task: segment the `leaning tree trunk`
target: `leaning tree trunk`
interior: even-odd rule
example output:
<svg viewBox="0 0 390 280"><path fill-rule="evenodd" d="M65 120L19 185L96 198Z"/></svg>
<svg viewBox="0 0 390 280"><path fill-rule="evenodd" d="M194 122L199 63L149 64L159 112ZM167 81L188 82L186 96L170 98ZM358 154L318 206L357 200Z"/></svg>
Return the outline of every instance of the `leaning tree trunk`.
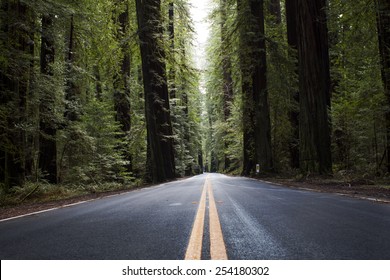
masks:
<svg viewBox="0 0 390 280"><path fill-rule="evenodd" d="M386 135L387 143L386 141L387 161L387 171L390 172L390 0L376 0L377 12L377 22L379 42L379 47L381 62L381 67L382 79L384 87L386 99L386 103L387 107L385 115L386 123Z"/></svg>
<svg viewBox="0 0 390 280"><path fill-rule="evenodd" d="M305 172L311 172L324 174L332 172L330 130L330 119L328 115L328 111L330 107L330 79L329 66L328 35L326 13L326 0L297 0L298 43L300 92L300 153L301 169Z"/></svg>
<svg viewBox="0 0 390 280"><path fill-rule="evenodd" d="M136 0L139 31L143 78L145 97L145 110L148 136L149 156L148 162L151 169L150 171L153 182L161 182L175 177L174 151L173 147L172 128L170 113L169 98L166 75L165 54L161 41L163 34L160 13L161 4L160 0Z"/></svg>
<svg viewBox="0 0 390 280"><path fill-rule="evenodd" d="M54 94L46 89L42 92L40 97L39 120L40 125L39 146L39 167L46 180L50 183L57 184L57 153L56 136L57 130L56 125L53 120L54 116L55 97ZM41 55L40 53L40 70L43 78L50 82L53 76L52 65L54 62L55 55L54 42L54 33L53 26L54 14L42 15Z"/></svg>

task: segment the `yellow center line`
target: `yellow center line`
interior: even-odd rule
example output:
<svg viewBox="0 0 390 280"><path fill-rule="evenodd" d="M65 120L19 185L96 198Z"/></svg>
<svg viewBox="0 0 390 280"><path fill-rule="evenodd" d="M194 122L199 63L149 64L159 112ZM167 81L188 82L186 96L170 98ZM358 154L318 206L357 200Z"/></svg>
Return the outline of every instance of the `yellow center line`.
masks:
<svg viewBox="0 0 390 280"><path fill-rule="evenodd" d="M201 196L198 209L194 223L190 239L185 256L185 260L201 260L202 246L204 226L204 222L206 205L206 203L207 177L206 179Z"/></svg>
<svg viewBox="0 0 390 280"><path fill-rule="evenodd" d="M202 193L199 205L195 219L190 239L185 256L185 260L200 260L202 253L202 244L203 240L204 224L206 209L206 193L209 201L209 218L210 240L210 255L212 260L228 260L227 256L225 243L224 243L222 231L215 201L213 193L212 186L207 176L204 184Z"/></svg>
<svg viewBox="0 0 390 280"><path fill-rule="evenodd" d="M208 186L209 208L209 218L210 240L210 250L211 260L226 260L228 259L225 245L219 218L215 201L213 193L212 186L210 182L208 182Z"/></svg>

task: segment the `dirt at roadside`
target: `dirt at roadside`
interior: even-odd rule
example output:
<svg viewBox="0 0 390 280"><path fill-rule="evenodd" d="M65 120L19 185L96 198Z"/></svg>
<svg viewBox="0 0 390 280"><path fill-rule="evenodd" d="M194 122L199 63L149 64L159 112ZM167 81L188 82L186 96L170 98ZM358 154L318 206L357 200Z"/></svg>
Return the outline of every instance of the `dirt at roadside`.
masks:
<svg viewBox="0 0 390 280"><path fill-rule="evenodd" d="M307 189L319 192L330 193L338 193L347 195L352 197L361 198L369 198L381 202L386 203L390 203L390 187L383 185L359 183L351 183L321 180L311 180L299 181L291 179L283 179L267 178L263 180L282 185L289 187L296 188L300 188Z"/></svg>
<svg viewBox="0 0 390 280"><path fill-rule="evenodd" d="M102 193L93 193L66 199L59 200L46 202L34 203L24 203L19 205L2 207L0 209L0 220L27 214L46 210L54 208L58 208L65 207L68 205L84 201L99 199L104 197L122 193L130 191L128 190L124 190L122 191L113 191Z"/></svg>

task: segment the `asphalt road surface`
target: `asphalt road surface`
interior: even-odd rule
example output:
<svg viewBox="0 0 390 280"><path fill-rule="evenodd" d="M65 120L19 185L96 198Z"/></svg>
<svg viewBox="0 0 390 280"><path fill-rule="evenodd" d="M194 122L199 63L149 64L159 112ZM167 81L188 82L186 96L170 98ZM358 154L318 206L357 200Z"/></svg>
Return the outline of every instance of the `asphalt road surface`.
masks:
<svg viewBox="0 0 390 280"><path fill-rule="evenodd" d="M0 259L99 259L141 260L154 259L172 260L177 259L276 259L280 260L291 259L351 259L390 259L390 205L346 197L335 194L327 194L294 189L272 185L246 178L230 177L218 174L203 174L189 179L173 182L55 210L0 222Z"/></svg>

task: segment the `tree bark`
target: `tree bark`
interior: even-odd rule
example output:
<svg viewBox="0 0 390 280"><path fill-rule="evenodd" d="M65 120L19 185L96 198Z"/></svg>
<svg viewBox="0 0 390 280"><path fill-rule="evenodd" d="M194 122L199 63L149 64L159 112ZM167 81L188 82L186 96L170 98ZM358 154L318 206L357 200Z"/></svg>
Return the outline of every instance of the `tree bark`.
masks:
<svg viewBox="0 0 390 280"><path fill-rule="evenodd" d="M291 167L297 169L300 167L299 150L299 108L295 108L295 104L299 105L299 91L295 91L291 93L293 106L289 114L290 123L292 128L292 136L290 140L289 146L290 154L290 163ZM290 47L293 51L289 54L293 59L297 59L296 54L298 41L297 26L297 0L286 0L285 3L286 16L287 28L287 35L288 43ZM298 62L295 66L295 74L299 77L298 68Z"/></svg>
<svg viewBox="0 0 390 280"><path fill-rule="evenodd" d="M149 155L150 171L153 182L160 182L175 178L174 153L172 135L172 127L170 115L170 108L166 74L165 57L165 53L160 41L163 34L160 13L161 4L160 0L136 0L137 14L141 53L143 78L145 97L145 110L148 135L148 143L150 151Z"/></svg>
<svg viewBox="0 0 390 280"><path fill-rule="evenodd" d="M260 164L260 168L261 172L269 172L273 171L273 160L271 138L271 131L270 114L268 98L267 79L266 48L265 40L264 9L264 0L251 0L250 2L251 14L254 20L255 25L253 29L254 33L260 38L253 38L254 52L254 69L252 76L253 97L255 106L255 147L257 163Z"/></svg>
<svg viewBox="0 0 390 280"><path fill-rule="evenodd" d="M379 47L381 63L381 71L385 94L386 99L387 107L385 115L386 125L386 140L387 162L387 171L390 172L390 0L376 0L377 14L377 22Z"/></svg>
<svg viewBox="0 0 390 280"><path fill-rule="evenodd" d="M50 183L57 184L57 153L56 136L57 130L56 125L53 120L54 116L55 97L51 91L45 90L40 97L39 119L40 123L39 148L39 167L46 180ZM54 42L54 33L53 26L54 14L42 15L42 30L41 43L40 66L40 70L43 77L49 81L53 77L52 65L54 62L55 55Z"/></svg>
<svg viewBox="0 0 390 280"><path fill-rule="evenodd" d="M329 66L328 35L326 13L326 4L325 0L297 0L298 44L300 92L300 158L302 171L324 174L332 172L331 146L330 135L330 119L328 115L328 110L330 107L330 79Z"/></svg>
<svg viewBox="0 0 390 280"><path fill-rule="evenodd" d="M249 7L248 0L237 0L237 10L239 33L239 44L240 50L239 54L241 75L242 109L243 114L242 118L243 134L243 163L242 176L248 176L253 172L255 165L255 138L254 133L255 129L254 104L251 80L250 53L251 51L250 46L250 40L247 35L250 31L250 27L248 23Z"/></svg>

